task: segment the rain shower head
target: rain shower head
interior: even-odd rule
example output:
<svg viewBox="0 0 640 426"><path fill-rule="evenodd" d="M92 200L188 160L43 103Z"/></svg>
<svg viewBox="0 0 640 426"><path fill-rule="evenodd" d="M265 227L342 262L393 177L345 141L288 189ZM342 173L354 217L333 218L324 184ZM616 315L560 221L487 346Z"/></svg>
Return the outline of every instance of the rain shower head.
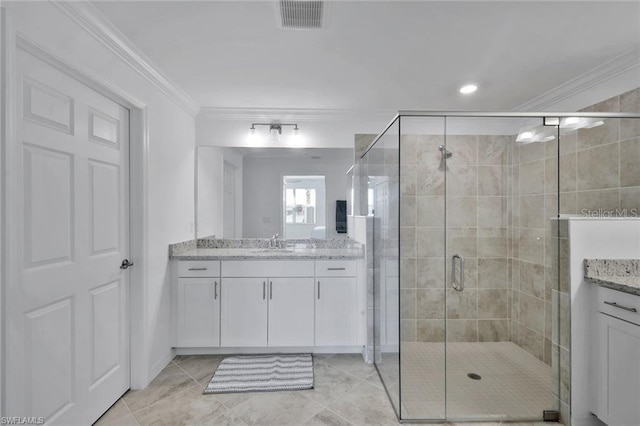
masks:
<svg viewBox="0 0 640 426"><path fill-rule="evenodd" d="M443 157L441 158L447 159L452 157L453 155L453 153L447 150L444 145L439 145L439 151L442 153Z"/></svg>

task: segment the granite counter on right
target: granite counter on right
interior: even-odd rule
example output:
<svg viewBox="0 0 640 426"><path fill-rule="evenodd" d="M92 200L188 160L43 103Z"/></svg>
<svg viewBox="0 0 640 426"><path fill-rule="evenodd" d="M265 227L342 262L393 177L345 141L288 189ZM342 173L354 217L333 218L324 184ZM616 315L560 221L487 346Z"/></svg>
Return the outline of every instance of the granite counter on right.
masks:
<svg viewBox="0 0 640 426"><path fill-rule="evenodd" d="M640 259L584 259L585 278L600 286L636 295L640 295Z"/></svg>

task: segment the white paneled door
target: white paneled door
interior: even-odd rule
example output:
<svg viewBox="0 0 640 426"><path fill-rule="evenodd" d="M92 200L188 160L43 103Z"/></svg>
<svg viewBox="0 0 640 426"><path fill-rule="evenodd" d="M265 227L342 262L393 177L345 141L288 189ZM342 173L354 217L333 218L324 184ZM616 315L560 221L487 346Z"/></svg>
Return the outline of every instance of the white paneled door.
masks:
<svg viewBox="0 0 640 426"><path fill-rule="evenodd" d="M13 270L15 279L8 283L7 294L6 415L44 417L48 424L73 425L90 425L129 388L129 272L120 268L122 261L129 257L129 213L128 192L129 114L128 110L19 48L17 54L17 98L15 162L10 165L9 194L16 238Z"/></svg>

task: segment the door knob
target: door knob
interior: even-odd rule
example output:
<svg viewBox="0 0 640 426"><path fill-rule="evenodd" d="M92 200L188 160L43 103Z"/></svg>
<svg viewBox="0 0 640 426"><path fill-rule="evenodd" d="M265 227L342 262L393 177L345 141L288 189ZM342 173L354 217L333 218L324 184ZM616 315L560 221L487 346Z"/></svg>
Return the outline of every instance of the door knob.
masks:
<svg viewBox="0 0 640 426"><path fill-rule="evenodd" d="M134 265L134 263L129 261L128 259L124 259L121 264L119 268L124 270Z"/></svg>

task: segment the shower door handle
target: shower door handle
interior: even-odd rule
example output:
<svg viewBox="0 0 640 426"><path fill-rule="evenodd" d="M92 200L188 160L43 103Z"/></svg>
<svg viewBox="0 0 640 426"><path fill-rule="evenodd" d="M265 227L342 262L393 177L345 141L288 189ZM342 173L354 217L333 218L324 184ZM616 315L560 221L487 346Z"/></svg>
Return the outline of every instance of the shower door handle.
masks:
<svg viewBox="0 0 640 426"><path fill-rule="evenodd" d="M455 290L460 291L464 290L464 257L458 254L454 254L452 257L452 269L451 276L452 286ZM459 281L456 281L456 260L459 260L460 267L459 268Z"/></svg>

